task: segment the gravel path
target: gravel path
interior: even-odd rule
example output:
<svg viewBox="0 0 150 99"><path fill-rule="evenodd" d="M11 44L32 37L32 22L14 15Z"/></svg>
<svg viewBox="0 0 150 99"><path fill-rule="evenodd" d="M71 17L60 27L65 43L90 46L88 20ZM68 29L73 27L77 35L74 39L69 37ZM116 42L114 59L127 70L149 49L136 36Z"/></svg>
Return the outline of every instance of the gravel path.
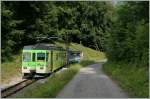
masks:
<svg viewBox="0 0 150 99"><path fill-rule="evenodd" d="M121 88L106 75L102 72L102 67L101 63L97 63L99 64L90 65L87 67L82 68L78 74L70 81L58 95L57 97L60 98L91 98L89 97L98 98L127 98L128 96Z"/></svg>

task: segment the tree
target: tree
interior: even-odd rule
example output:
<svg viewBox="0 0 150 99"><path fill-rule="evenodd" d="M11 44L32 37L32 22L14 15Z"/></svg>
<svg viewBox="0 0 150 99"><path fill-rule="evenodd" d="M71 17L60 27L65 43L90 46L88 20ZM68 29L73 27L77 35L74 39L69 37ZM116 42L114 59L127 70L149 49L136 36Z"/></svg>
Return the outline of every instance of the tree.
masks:
<svg viewBox="0 0 150 99"><path fill-rule="evenodd" d="M11 58L11 53L14 53L15 49L15 46L20 43L19 41L23 34L24 34L24 30L18 30L16 29L18 24L22 23L22 20L17 20L13 19L14 15L14 12L10 9L10 5L8 3L2 2L2 32L1 30L2 34L2 61L6 60L6 58L10 58L9 59ZM14 47L14 49L11 48Z"/></svg>
<svg viewBox="0 0 150 99"><path fill-rule="evenodd" d="M148 63L148 23L148 2L126 2L122 3L117 7L117 11L116 13L117 17L115 16L113 24L108 33L108 37L105 42L106 42L106 53L110 60L125 60L129 62L134 62L138 64L140 63L143 64L147 65Z"/></svg>

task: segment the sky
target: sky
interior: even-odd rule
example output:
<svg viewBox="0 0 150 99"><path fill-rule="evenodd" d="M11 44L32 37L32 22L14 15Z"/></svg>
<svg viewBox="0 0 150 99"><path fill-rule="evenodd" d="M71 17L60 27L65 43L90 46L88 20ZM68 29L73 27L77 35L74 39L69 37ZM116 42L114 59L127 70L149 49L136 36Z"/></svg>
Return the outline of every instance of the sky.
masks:
<svg viewBox="0 0 150 99"><path fill-rule="evenodd" d="M116 5L118 0L112 0L113 4Z"/></svg>

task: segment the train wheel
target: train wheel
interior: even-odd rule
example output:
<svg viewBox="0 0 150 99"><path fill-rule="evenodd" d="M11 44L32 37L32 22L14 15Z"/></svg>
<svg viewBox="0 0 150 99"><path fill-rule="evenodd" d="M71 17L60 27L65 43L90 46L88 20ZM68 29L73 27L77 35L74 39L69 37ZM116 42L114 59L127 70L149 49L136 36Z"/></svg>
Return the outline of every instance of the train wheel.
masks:
<svg viewBox="0 0 150 99"><path fill-rule="evenodd" d="M44 75L47 77L51 75L51 74L52 73L48 73Z"/></svg>
<svg viewBox="0 0 150 99"><path fill-rule="evenodd" d="M24 73L22 78L25 79L26 79L30 76L29 75L28 73Z"/></svg>

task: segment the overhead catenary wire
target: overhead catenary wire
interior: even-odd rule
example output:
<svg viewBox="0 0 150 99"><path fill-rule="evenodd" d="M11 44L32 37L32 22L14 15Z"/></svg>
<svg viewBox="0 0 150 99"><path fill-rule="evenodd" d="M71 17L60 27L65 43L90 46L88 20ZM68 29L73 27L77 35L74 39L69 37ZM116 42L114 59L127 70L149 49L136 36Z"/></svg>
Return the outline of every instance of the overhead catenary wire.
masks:
<svg viewBox="0 0 150 99"><path fill-rule="evenodd" d="M65 38L66 52L66 67L68 67L69 63L69 55L68 57L69 53L69 46L70 44L69 35L67 31L65 34ZM44 37L36 37L38 40L38 44L40 41L39 39L50 39L48 40L53 39L60 39L60 38L56 36L50 37L42 36Z"/></svg>

